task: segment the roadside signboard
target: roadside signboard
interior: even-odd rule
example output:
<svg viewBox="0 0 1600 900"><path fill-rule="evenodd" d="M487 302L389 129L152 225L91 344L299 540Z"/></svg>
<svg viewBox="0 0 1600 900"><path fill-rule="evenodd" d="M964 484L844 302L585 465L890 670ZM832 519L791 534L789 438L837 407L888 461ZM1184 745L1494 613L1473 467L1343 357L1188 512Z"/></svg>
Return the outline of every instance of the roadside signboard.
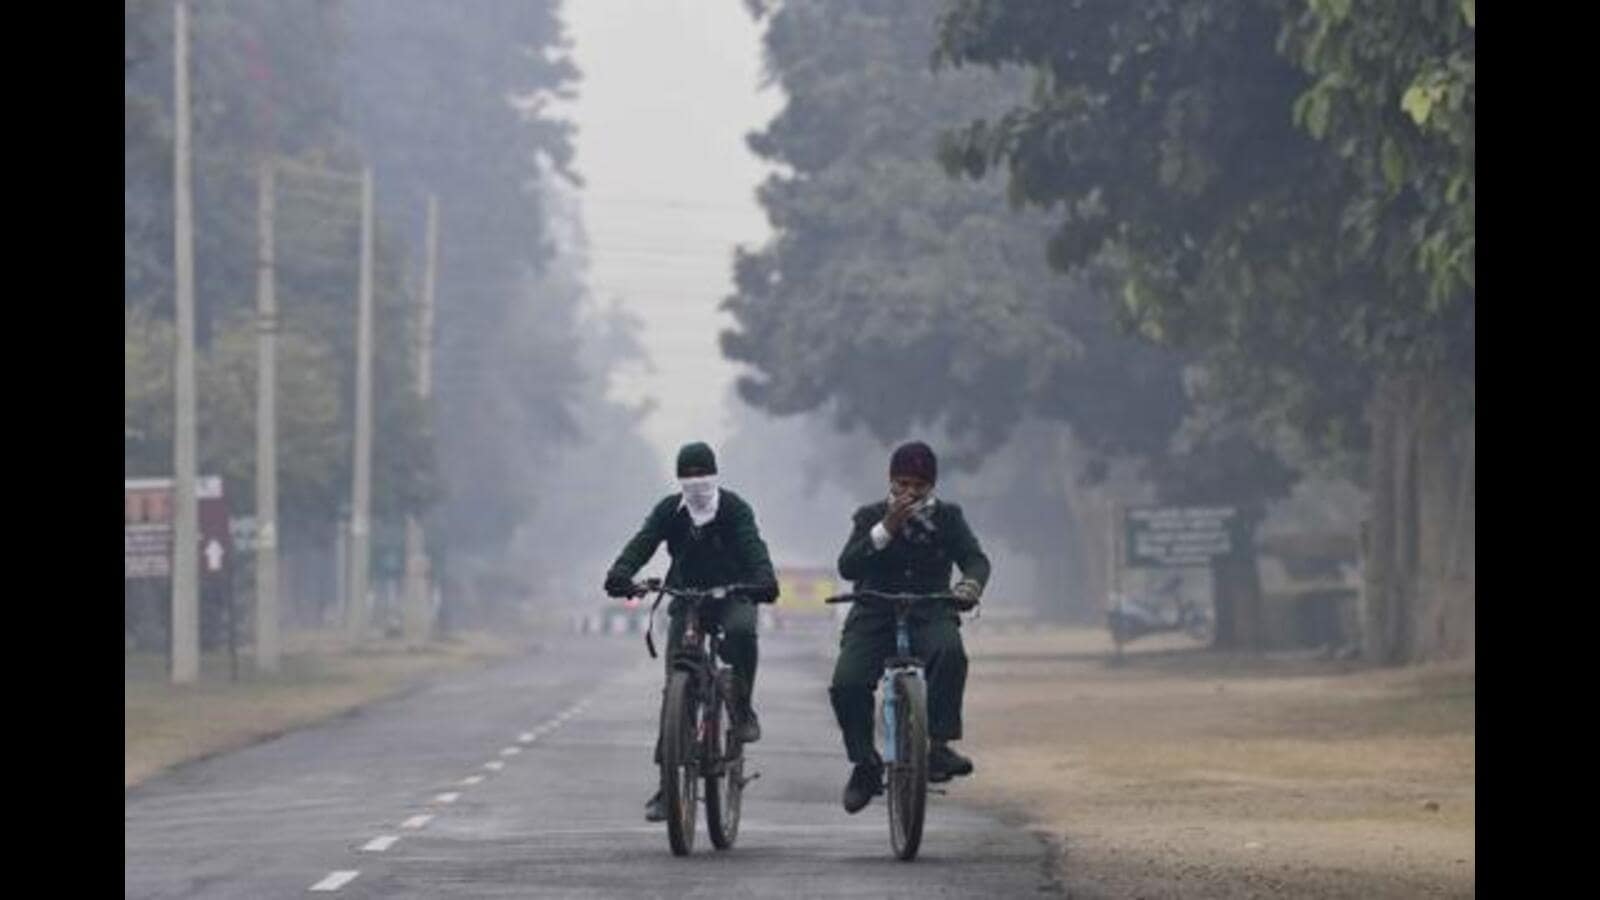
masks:
<svg viewBox="0 0 1600 900"><path fill-rule="evenodd" d="M1215 558L1229 556L1245 546L1246 536L1242 534L1237 506L1135 506L1125 509L1125 565L1130 568L1170 568L1206 566Z"/></svg>
<svg viewBox="0 0 1600 900"><path fill-rule="evenodd" d="M125 479L125 580L169 578L171 574L173 531L173 479L168 478ZM217 476L201 476L196 483L200 533L199 562L202 575L217 576L226 573L234 552L222 479Z"/></svg>

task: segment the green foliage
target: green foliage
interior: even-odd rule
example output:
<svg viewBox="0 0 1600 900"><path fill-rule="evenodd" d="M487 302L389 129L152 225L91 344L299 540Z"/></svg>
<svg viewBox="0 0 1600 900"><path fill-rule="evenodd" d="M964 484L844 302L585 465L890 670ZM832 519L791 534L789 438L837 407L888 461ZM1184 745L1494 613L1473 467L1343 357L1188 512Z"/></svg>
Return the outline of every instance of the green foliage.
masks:
<svg viewBox="0 0 1600 900"><path fill-rule="evenodd" d="M341 34L338 4L298 0L279 4L191 4L189 33L193 144L198 447L202 469L225 474L235 510L253 506L255 446L257 171L267 153L352 172L359 163L341 115L336 83ZM359 208L354 184L279 172L277 193L278 403L280 513L291 526L330 521L348 490L355 368L355 319ZM129 0L125 4L126 57L125 218L125 468L130 475L170 472L172 461L172 4ZM374 508L379 517L425 507L437 493L430 432L414 397L412 294L403 275L408 264L389 232L380 226L376 240L375 305L377 309Z"/></svg>
<svg viewBox="0 0 1600 900"><path fill-rule="evenodd" d="M748 139L753 151L783 168L758 193L778 236L758 250L740 252L735 271L737 293L726 302L738 326L723 335L724 353L756 370L738 385L744 400L775 414L827 410L841 428L864 426L883 442L936 427L959 442L948 458L970 465L997 446L1028 416L1041 415L1069 420L1081 438L1104 452L1157 452L1182 414L1181 358L1116 334L1094 278L1054 279L1035 242L1038 217L1013 215L999 186L964 184L943 176L933 155L940 125L971 110L996 105L1022 87L1017 77L929 72L926 52L934 37L932 12L924 3L804 1L752 8L766 19L765 49L769 76L786 90L787 104L766 128Z"/></svg>
<svg viewBox="0 0 1600 900"><path fill-rule="evenodd" d="M1313 81L1299 101L1326 109L1324 122L1310 133L1333 148L1360 185L1342 210L1346 226L1377 252L1376 261L1404 315L1425 331L1450 322L1458 306L1472 304L1475 291L1475 14L1472 0L1452 4L1441 0L1405 4L1352 0L1338 5L1285 3L1279 46ZM1436 362L1460 348L1425 345L1423 361Z"/></svg>
<svg viewBox="0 0 1600 900"><path fill-rule="evenodd" d="M338 363L322 343L289 333L278 340L278 415L280 515L295 521L331 519L336 513L336 500L349 476L349 435L339 428L339 395L335 388ZM252 322L222 328L210 353L199 358L196 372L198 437L201 471L224 476L233 510L253 509L255 470L256 333ZM130 477L167 474L172 464L173 397L172 376L173 332L171 324L136 310L125 313L125 474Z"/></svg>
<svg viewBox="0 0 1600 900"><path fill-rule="evenodd" d="M948 171L976 178L1001 170L1014 202L1049 209L1059 224L1048 245L1052 264L1068 273L1109 259L1121 280L1119 320L1150 340L1193 350L1205 367L1210 417L1232 417L1262 438L1291 427L1304 446L1345 453L1364 441L1361 410L1376 371L1388 366L1465 365L1470 369L1472 334L1472 7L1434 2L1156 0L1135 4L1079 0L950 0L941 19L937 65L1021 66L1035 75L1034 92L998 117L975 118L944 136L939 153Z"/></svg>
<svg viewBox="0 0 1600 900"><path fill-rule="evenodd" d="M341 69L349 89L348 123L378 169L384 218L420 245L425 197L438 195L440 215L435 406L443 487L438 529L467 552L498 550L533 513L548 481L546 470L565 443L579 438L580 404L591 401L577 351L579 286L565 277L547 234L551 177L572 179L571 125L546 111L549 99L569 94L578 74L567 55L554 0L477 2L461 8L420 0L354 0L348 3L348 49Z"/></svg>

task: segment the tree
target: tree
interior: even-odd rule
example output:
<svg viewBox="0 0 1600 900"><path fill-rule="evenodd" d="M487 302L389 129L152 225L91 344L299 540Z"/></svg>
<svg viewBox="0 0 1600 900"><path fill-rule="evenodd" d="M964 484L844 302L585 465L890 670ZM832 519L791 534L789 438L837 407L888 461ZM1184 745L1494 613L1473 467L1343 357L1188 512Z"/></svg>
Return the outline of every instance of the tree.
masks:
<svg viewBox="0 0 1600 900"><path fill-rule="evenodd" d="M1357 185L1342 210L1341 220L1352 257L1381 270L1388 303L1361 321L1355 348L1377 373L1372 396L1371 480L1374 503L1367 564L1366 647L1369 657L1387 662L1472 654L1474 641L1473 510L1475 263L1475 2L1434 0L1402 5L1321 0L1287 6L1279 45L1314 81L1295 103L1295 120L1342 159Z"/></svg>
<svg viewBox="0 0 1600 900"><path fill-rule="evenodd" d="M1185 355L1119 332L1102 292L1115 287L1103 271L1086 271L1066 280L1055 276L1036 242L1045 217L1010 212L1001 186L949 179L934 156L940 129L953 118L1005 102L1022 84L1016 76L929 71L926 56L936 36L933 10L921 2L807 2L754 7L767 22L765 41L769 76L783 85L789 102L774 120L749 140L755 153L783 167L759 192L778 237L757 250L739 254L735 294L727 302L738 328L723 335L724 353L755 370L738 385L745 401L770 413L827 415L838 428L864 427L883 445L913 433L939 432L948 462L971 469L990 459L1034 452L1033 473L1018 465L1011 501L1056 503L1057 513L994 518L999 529L1018 522L1014 540L1040 558L1057 559L1064 540L1085 540L1111 526L1107 521L1060 536L1080 515L1065 509L1102 478L1105 457L1145 459L1161 455L1189 406L1184 384ZM1080 453L1064 454L1043 428L1000 457L1018 428L1039 418L1069 423Z"/></svg>
<svg viewBox="0 0 1600 900"><path fill-rule="evenodd" d="M1087 0L951 0L941 21L938 60L948 65L1025 66L1037 76L1032 97L994 120L975 120L947 137L941 153L948 168L976 177L1004 168L1014 199L1053 210L1059 222L1049 244L1054 265L1071 272L1098 260L1114 260L1123 283L1117 314L1146 337L1199 353L1212 396L1239 398L1221 407L1223 423L1252 415L1257 430L1288 427L1309 447L1367 451L1377 499L1377 559L1407 542L1384 525L1414 516L1382 462L1395 457L1393 422L1430 405L1423 397L1446 382L1464 384L1469 416L1472 357L1472 3L1378 4L1170 0L1135 5ZM1395 661L1427 652L1387 622L1372 656ZM1390 586L1374 593L1404 621L1409 601Z"/></svg>
<svg viewBox="0 0 1600 900"><path fill-rule="evenodd" d="M753 151L791 171L770 178L759 194L779 237L755 252L741 252L736 267L737 293L726 302L739 327L723 335L724 353L757 371L739 384L746 401L781 415L831 404L840 426L865 425L883 440L938 423L963 442L966 463L1000 444L1024 415L1043 414L1072 420L1084 439L1109 452L1148 451L1161 446L1184 410L1180 358L1114 334L1092 277L1066 281L1050 278L1042 256L1030 248L1033 220L1014 221L994 187L956 183L942 177L931 155L940 122L1006 95L1005 81L979 77L935 78L924 65L933 22L922 4L890 2L840 4L814 1L783 4L771 17L766 38L768 66L787 91L790 103L766 129L750 138Z"/></svg>
<svg viewBox="0 0 1600 900"><path fill-rule="evenodd" d="M199 446L203 466L226 473L235 509L249 510L253 495L257 173L260 161L274 155L354 170L358 164L341 117L336 74L341 41L336 5L299 0L284 4L200 5L192 8L190 35L194 143ZM359 209L353 185L284 174L278 180L279 403L284 522L290 526L332 522L349 479L349 454L331 452L349 444L355 361L354 288L357 270ZM126 12L125 255L125 354L128 364L126 469L150 474L170 469L171 401L170 330L172 311L172 3L128 0ZM406 262L397 243L380 229L376 242L377 372L375 507L381 511L426 501L434 488L428 434L406 392L383 388L414 383L409 316L413 298L402 274Z"/></svg>
<svg viewBox="0 0 1600 900"><path fill-rule="evenodd" d="M580 288L552 274L559 266L548 228L552 178L571 177L571 125L546 110L550 98L568 95L579 74L566 55L556 2L485 2L458 9L427 2L357 2L348 3L350 42L341 72L350 87L347 112L358 140L376 163L384 198L379 211L399 232L420 237L422 208L429 192L440 197L441 241L439 253L435 409L445 497L436 523L457 549L469 555L497 555L530 515L545 487L543 472L564 442L577 440L582 379L576 353Z"/></svg>

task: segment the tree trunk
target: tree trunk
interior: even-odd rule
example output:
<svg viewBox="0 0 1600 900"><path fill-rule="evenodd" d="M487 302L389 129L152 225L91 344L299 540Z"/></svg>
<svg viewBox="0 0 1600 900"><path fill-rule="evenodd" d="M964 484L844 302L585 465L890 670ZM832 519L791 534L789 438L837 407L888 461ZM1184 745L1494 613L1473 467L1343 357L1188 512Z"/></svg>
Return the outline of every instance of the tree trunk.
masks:
<svg viewBox="0 0 1600 900"><path fill-rule="evenodd" d="M1470 417L1452 414L1452 384L1435 375L1421 383L1418 416L1418 544L1416 605L1411 632L1413 641L1407 662L1459 658L1471 655L1474 638L1472 558L1474 550L1474 471L1475 430Z"/></svg>
<svg viewBox="0 0 1600 900"><path fill-rule="evenodd" d="M1460 386L1438 374L1386 373L1379 377L1372 402L1371 487L1372 504L1366 548L1363 605L1363 653L1373 662L1389 665L1473 655L1475 643L1475 587L1473 557L1475 552L1474 425L1471 416L1456 413Z"/></svg>
<svg viewBox="0 0 1600 900"><path fill-rule="evenodd" d="M1371 425L1371 508L1368 524L1363 597L1363 653L1368 660L1382 665L1400 662L1403 652L1399 625L1406 617L1405 583L1408 579L1402 546L1405 535L1404 518L1406 435L1406 381L1400 376L1388 372L1378 377L1370 407Z"/></svg>
<svg viewBox="0 0 1600 900"><path fill-rule="evenodd" d="M1262 621L1262 593L1258 561L1254 545L1254 525L1251 519L1240 530L1243 536L1239 547L1231 555L1214 558L1211 565L1215 627L1214 648L1258 652L1263 646Z"/></svg>
<svg viewBox="0 0 1600 900"><path fill-rule="evenodd" d="M1077 478L1082 459L1067 430L1063 427L1058 434L1058 454L1069 532L1064 539L1074 542L1075 571L1071 573L1073 589L1082 615L1103 624L1111 586L1110 581L1108 540L1113 523L1107 513L1111 502L1103 484L1100 488L1087 488L1078 484Z"/></svg>

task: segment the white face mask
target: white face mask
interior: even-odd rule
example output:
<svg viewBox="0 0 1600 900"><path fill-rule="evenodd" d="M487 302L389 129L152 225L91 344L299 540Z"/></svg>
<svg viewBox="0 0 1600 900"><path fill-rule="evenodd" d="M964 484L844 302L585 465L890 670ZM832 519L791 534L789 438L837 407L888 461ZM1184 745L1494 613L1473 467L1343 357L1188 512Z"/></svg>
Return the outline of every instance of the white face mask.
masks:
<svg viewBox="0 0 1600 900"><path fill-rule="evenodd" d="M718 505L719 491L715 474L697 477L679 479L682 490L683 503L688 509L691 519L696 526L704 525L715 517Z"/></svg>

